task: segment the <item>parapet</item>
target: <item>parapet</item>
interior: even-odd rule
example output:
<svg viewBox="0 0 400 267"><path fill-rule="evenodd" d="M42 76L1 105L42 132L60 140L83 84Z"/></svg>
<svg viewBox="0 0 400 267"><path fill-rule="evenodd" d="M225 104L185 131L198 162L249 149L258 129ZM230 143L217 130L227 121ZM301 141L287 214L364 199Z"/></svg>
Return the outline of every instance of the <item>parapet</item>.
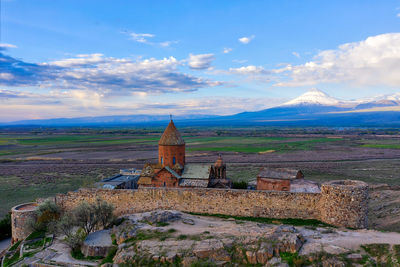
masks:
<svg viewBox="0 0 400 267"><path fill-rule="evenodd" d="M12 243L25 239L30 233L28 229L26 224L28 220L35 217L36 215L36 211L38 204L34 202L29 202L31 203L26 203L18 205L12 208L11 213L12 235Z"/></svg>
<svg viewBox="0 0 400 267"><path fill-rule="evenodd" d="M364 182L356 180L336 180L334 181L327 182L321 185L321 194L320 207L321 215L320 220L333 225L343 226L351 228L367 228L368 202L368 184Z"/></svg>

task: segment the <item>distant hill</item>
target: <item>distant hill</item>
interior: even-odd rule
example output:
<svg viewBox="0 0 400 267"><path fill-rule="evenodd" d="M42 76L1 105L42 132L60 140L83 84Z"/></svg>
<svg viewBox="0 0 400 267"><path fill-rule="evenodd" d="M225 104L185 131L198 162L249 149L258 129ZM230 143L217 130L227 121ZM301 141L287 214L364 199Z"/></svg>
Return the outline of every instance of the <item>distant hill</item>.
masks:
<svg viewBox="0 0 400 267"><path fill-rule="evenodd" d="M338 127L400 127L400 93L389 95L382 95L366 99L352 100L350 101L342 100L332 97L321 91L316 89L312 89L302 95L279 106L254 112L244 112L228 116L204 115L192 115L174 116L174 120L182 126L293 126L300 127L315 126ZM120 116L82 117L78 118L61 118L42 120L26 120L3 124L11 126L21 125L42 126L127 126L131 125L144 126L149 126L164 125L169 119L169 115L122 115Z"/></svg>

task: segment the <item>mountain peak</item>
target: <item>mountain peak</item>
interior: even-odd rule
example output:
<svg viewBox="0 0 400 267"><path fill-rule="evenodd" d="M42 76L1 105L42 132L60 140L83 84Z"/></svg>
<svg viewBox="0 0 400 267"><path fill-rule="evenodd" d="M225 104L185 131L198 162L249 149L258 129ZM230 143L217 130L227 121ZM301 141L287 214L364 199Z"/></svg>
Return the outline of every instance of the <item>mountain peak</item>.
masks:
<svg viewBox="0 0 400 267"><path fill-rule="evenodd" d="M324 92L315 88L313 88L298 97L283 104L284 106L303 105L313 105L332 106L337 106L341 104L341 103L342 102L337 99L330 96Z"/></svg>

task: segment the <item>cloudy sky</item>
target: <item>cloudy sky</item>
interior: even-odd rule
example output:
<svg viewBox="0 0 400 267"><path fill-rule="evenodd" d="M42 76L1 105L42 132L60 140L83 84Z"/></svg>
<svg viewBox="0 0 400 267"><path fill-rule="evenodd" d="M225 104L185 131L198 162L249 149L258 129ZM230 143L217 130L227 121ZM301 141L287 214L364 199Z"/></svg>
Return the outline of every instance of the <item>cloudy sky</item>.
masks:
<svg viewBox="0 0 400 267"><path fill-rule="evenodd" d="M198 1L56 0L1 0L0 71L0 122L29 119L129 114L231 114L236 112L258 110L278 105L314 87L322 90L335 97L349 99L400 92L400 1L351 0L341 1L240 1L236 0Z"/></svg>

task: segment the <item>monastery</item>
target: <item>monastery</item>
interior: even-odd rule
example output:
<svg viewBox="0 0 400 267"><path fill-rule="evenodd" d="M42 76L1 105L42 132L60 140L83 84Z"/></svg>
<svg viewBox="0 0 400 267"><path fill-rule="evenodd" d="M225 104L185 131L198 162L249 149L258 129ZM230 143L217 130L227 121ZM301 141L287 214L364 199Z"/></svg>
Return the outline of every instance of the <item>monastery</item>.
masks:
<svg viewBox="0 0 400 267"><path fill-rule="evenodd" d="M146 163L137 184L138 188L145 187L170 187L199 188L231 188L232 184L231 180L226 177L226 165L220 155L213 165L205 164L185 163L185 143L171 118L171 120L169 124L162 135L158 144L158 161L156 164Z"/></svg>

